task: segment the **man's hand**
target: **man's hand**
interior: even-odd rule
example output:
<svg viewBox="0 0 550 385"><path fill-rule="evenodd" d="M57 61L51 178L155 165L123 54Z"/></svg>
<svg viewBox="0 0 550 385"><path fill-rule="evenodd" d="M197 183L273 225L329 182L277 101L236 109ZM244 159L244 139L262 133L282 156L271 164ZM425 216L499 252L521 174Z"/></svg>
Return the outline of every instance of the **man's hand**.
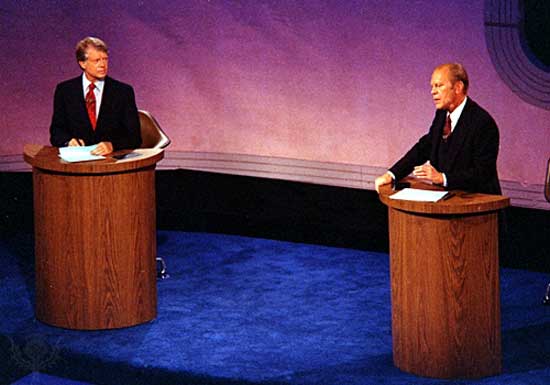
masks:
<svg viewBox="0 0 550 385"><path fill-rule="evenodd" d="M437 171L430 163L428 160L425 164L415 167L413 171L413 175L419 179L428 180L435 184L442 185L444 181L443 174Z"/></svg>
<svg viewBox="0 0 550 385"><path fill-rule="evenodd" d="M109 154L113 152L113 146L111 142L102 142L98 143L96 148L92 151L91 150L91 154L96 155L105 155Z"/></svg>
<svg viewBox="0 0 550 385"><path fill-rule="evenodd" d="M393 179L389 173L386 173L380 176L375 179L375 188L378 193L380 192L379 190L380 186L392 183Z"/></svg>
<svg viewBox="0 0 550 385"><path fill-rule="evenodd" d="M68 146L84 146L85 144L83 139L73 138L68 142Z"/></svg>

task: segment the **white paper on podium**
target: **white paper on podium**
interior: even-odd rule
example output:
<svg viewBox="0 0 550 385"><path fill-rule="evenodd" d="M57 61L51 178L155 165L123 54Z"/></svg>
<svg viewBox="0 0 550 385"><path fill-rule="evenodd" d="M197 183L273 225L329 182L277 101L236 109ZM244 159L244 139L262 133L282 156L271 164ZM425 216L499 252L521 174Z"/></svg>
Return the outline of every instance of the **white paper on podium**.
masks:
<svg viewBox="0 0 550 385"><path fill-rule="evenodd" d="M391 199L404 200L427 202L436 202L444 198L449 192L447 191L440 191L426 190L410 188L406 188L388 197Z"/></svg>
<svg viewBox="0 0 550 385"><path fill-rule="evenodd" d="M59 155L62 160L69 162L74 162L91 161L96 160L105 159L105 157L100 155L94 155L90 152L95 149L98 145L91 145L89 146L75 146L63 147L59 148Z"/></svg>

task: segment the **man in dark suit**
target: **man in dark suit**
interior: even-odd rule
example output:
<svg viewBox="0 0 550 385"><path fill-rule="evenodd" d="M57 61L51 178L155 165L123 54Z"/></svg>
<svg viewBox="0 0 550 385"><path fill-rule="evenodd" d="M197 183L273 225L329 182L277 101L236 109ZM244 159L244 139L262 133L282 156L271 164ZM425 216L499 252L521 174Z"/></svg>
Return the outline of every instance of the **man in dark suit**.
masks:
<svg viewBox="0 0 550 385"><path fill-rule="evenodd" d="M429 132L425 135L396 163L388 171L374 180L377 192L380 186L391 183L408 175L412 172L415 177L443 186L447 189L457 189L490 194L501 194L496 165L499 147L499 134L497 126L493 118L467 95L469 80L466 72L462 64L451 63L438 66L433 72L431 80L431 93L437 110Z"/></svg>
<svg viewBox="0 0 550 385"><path fill-rule="evenodd" d="M98 155L108 154L116 150L139 147L141 143L140 126L134 93L132 87L107 76L108 68L108 48L102 40L92 37L87 37L78 43L76 49L76 57L79 65L84 72L81 76L61 83L56 87L54 99L54 108L50 131L50 141L52 145L58 147L69 146L98 145L91 153Z"/></svg>

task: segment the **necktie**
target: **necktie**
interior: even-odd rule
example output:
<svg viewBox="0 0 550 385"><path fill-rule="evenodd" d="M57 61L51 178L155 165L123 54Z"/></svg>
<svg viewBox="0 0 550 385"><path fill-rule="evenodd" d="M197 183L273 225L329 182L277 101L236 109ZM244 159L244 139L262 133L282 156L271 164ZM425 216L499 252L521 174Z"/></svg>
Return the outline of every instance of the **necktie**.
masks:
<svg viewBox="0 0 550 385"><path fill-rule="evenodd" d="M86 106L89 118L92 126L95 131L96 125L96 102L95 95L93 91L95 87L94 83L90 83L88 92L87 92L85 100L86 100Z"/></svg>
<svg viewBox="0 0 550 385"><path fill-rule="evenodd" d="M449 136L451 133L451 122L450 115L447 115L446 121L443 130L443 140L446 140Z"/></svg>

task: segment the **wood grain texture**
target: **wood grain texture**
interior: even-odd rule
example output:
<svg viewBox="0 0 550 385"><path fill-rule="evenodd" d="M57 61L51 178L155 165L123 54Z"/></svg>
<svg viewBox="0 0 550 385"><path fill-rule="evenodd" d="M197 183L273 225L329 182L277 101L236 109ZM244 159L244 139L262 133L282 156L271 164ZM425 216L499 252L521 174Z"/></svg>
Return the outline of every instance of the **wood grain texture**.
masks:
<svg viewBox="0 0 550 385"><path fill-rule="evenodd" d="M25 157L33 166L36 276L36 315L39 320L52 325L72 329L107 329L131 326L152 320L156 317L156 242L155 163L158 156L162 157L162 152L156 153L149 159L138 159L142 167L111 161L109 168L97 173L98 166L90 163L64 164L55 156L48 158L53 153L47 148L34 155L25 152Z"/></svg>
<svg viewBox="0 0 550 385"><path fill-rule="evenodd" d="M392 303L392 331L394 364L402 370L424 376L442 378L474 378L498 374L501 370L501 349L498 247L498 213L496 208L505 207L508 198L495 196L480 196L476 194L467 197L466 207L454 207L448 210L456 214L441 213L428 207L444 202L432 203L408 202L404 207L401 201L395 201L381 195L381 200L389 206L390 260ZM463 199L456 199L452 206L461 206Z"/></svg>

